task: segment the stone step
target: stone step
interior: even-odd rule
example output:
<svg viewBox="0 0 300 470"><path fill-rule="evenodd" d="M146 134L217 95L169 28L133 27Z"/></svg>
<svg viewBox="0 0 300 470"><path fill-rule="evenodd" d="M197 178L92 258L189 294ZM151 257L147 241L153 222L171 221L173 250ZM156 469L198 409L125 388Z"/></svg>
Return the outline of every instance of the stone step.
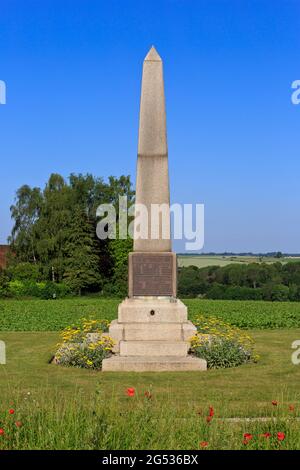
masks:
<svg viewBox="0 0 300 470"><path fill-rule="evenodd" d="M147 341L179 341L183 340L182 324L178 323L124 323L124 341L136 341L140 340Z"/></svg>
<svg viewBox="0 0 300 470"><path fill-rule="evenodd" d="M119 344L121 340L134 341L142 340L155 341L189 341L196 331L196 327L189 321L182 323L142 323L138 322L134 323L120 323L116 320L113 320L110 325L109 330L109 334L115 342L113 350L114 353L119 352Z"/></svg>
<svg viewBox="0 0 300 470"><path fill-rule="evenodd" d="M189 347L189 343L182 341L120 341L120 356L147 356L151 357L160 356L179 356L183 357L187 355Z"/></svg>
<svg viewBox="0 0 300 470"><path fill-rule="evenodd" d="M146 372L153 372L160 371L158 372L175 371L203 371L207 370L207 364L205 360L191 356L182 357L168 356L164 356L162 357L158 356L150 358L140 357L121 357L117 355L103 360L102 367L103 371Z"/></svg>
<svg viewBox="0 0 300 470"><path fill-rule="evenodd" d="M118 307L118 323L131 323L135 322L148 323L181 323L187 321L187 308L179 299L160 299L156 297L149 297L145 298L132 298L124 300Z"/></svg>

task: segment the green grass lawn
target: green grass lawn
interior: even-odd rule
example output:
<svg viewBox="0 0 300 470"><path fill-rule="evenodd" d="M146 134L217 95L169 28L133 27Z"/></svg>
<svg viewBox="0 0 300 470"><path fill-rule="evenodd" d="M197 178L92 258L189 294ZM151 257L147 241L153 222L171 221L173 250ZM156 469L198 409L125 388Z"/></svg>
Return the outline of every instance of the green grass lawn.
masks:
<svg viewBox="0 0 300 470"><path fill-rule="evenodd" d="M229 369L200 372L162 373L105 373L59 366L48 364L58 339L58 332L0 332L0 339L5 341L7 346L7 364L0 366L0 424L10 439L0 439L0 448L31 449L197 449L201 441L207 441L212 449L244 449L243 432L252 432L254 437L246 448L282 448L296 449L300 447L300 425L297 419L300 415L300 367L291 364L291 342L300 337L300 329L289 330L255 331L250 332L256 341L256 350L261 356L260 362ZM277 417L276 421L259 422L242 420L243 417ZM206 423L209 405L214 407L215 415L211 424ZM134 387L137 395L132 398L126 396L126 387ZM284 432L286 437L284 443L278 443L277 431ZM271 432L273 437L270 441L260 437L263 432ZM13 422L17 419L22 421L22 428L16 428ZM145 399L144 392L151 390L152 400ZM241 421L225 421L231 417L240 417ZM12 417L7 410L12 407L16 410ZM292 414L289 410L289 403L296 407ZM278 400L278 406L272 406L272 400Z"/></svg>
<svg viewBox="0 0 300 470"><path fill-rule="evenodd" d="M71 397L79 391L83 396L90 397L95 393L95 389L99 386L106 396L117 395L121 401L125 399L124 392L127 387L135 387L142 394L152 386L156 400L168 402L170 406L178 408L183 415L187 408L191 410L212 404L225 416L264 416L272 411L270 404L272 400L288 403L300 403L300 366L296 366L291 363L291 342L300 338L300 329L293 330L267 331L251 331L256 343L256 350L261 357L259 364L251 364L224 370L211 370L206 372L156 373L104 373L72 368L66 368L48 363L58 340L58 334L54 332L0 332L0 338L7 344L7 364L0 366L0 390L1 402L7 406L11 400L25 396L28 391L39 400L42 395Z"/></svg>
<svg viewBox="0 0 300 470"><path fill-rule="evenodd" d="M84 297L52 301L34 300L0 301L0 340L5 341L7 350L7 365L0 365L0 425L9 439L0 436L0 449L198 449L200 441L209 441L209 447L215 449L244 449L243 432L252 432L254 437L246 448L279 448L300 449L300 367L291 363L292 342L300 338L300 303L283 303L193 300L186 301L191 320L199 313L217 316L233 324L248 328L256 343L256 351L260 356L260 362L235 368L202 372L156 373L105 373L73 368L66 368L49 363L59 339L59 330L83 317L116 318L118 301ZM206 419L209 405L214 407L215 415L211 424L207 424ZM250 418L269 417L277 420L262 422L246 421ZM134 387L137 395L132 398L126 396L127 387ZM278 431L285 433L285 441L281 444L276 437ZM263 432L271 432L273 437L268 440L260 438ZM22 420L22 428L16 428L15 420ZM151 390L151 400L146 399L144 393ZM10 407L15 409L15 415L7 414ZM240 418L242 421L226 421L231 418ZM289 409L290 403L296 407L292 413ZM278 406L272 405L272 400L278 401ZM273 329L277 326L286 326L280 329Z"/></svg>

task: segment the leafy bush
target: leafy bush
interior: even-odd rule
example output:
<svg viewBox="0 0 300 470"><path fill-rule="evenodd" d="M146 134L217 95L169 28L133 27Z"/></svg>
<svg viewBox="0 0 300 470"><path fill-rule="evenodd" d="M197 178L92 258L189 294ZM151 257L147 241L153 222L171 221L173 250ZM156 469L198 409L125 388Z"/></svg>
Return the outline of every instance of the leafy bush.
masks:
<svg viewBox="0 0 300 470"><path fill-rule="evenodd" d="M116 283L108 281L104 283L102 289L101 293L101 297L108 298L123 298L127 296L128 294L128 285L127 281L125 282Z"/></svg>
<svg viewBox="0 0 300 470"><path fill-rule="evenodd" d="M55 283L48 281L50 282L44 283L41 287L39 296L43 299L63 298L64 297L70 293L70 289L66 284L62 283Z"/></svg>
<svg viewBox="0 0 300 470"><path fill-rule="evenodd" d="M38 282L39 280L40 274L39 269L39 265L27 262L21 262L8 268L8 271L13 280L26 281Z"/></svg>
<svg viewBox="0 0 300 470"><path fill-rule="evenodd" d="M282 284L268 284L263 287L263 296L264 300L279 301L285 301L289 300L289 295L290 291L289 287Z"/></svg>
<svg viewBox="0 0 300 470"><path fill-rule="evenodd" d="M180 296L191 297L195 297L202 296L206 292L209 287L208 283L202 281L200 277L198 268L194 266L190 266L179 270L178 275L178 293Z"/></svg>
<svg viewBox="0 0 300 470"><path fill-rule="evenodd" d="M107 331L109 324L107 320L98 321L94 320L82 319L79 324L65 328L61 334L62 342L59 346L59 348L55 355L54 362L60 365L100 370L102 367L102 361L111 354L114 344L114 342L110 336L104 333Z"/></svg>
<svg viewBox="0 0 300 470"><path fill-rule="evenodd" d="M211 317L207 318L203 316L199 316L195 322L197 329L197 333L191 340L191 350L193 354L206 360L208 368L214 368L212 369L234 367L252 361L257 360L259 356L254 356L253 351L253 341L251 337L240 330L216 318Z"/></svg>
<svg viewBox="0 0 300 470"><path fill-rule="evenodd" d="M205 297L214 299L235 300L263 300L263 293L261 288L254 289L249 287L233 286L226 286L219 284L215 283L208 291Z"/></svg>
<svg viewBox="0 0 300 470"><path fill-rule="evenodd" d="M13 297L17 297L26 296L27 292L27 290L24 282L19 280L13 280L15 281L10 281L8 285L8 294Z"/></svg>
<svg viewBox="0 0 300 470"><path fill-rule="evenodd" d="M47 299L60 298L64 297L70 293L70 291L67 285L62 283L44 282L34 282L28 281L12 280L14 281L9 281L6 288L3 292L3 296L14 297L18 298L23 297L37 297L43 299ZM0 297L1 295L1 289L0 291Z"/></svg>

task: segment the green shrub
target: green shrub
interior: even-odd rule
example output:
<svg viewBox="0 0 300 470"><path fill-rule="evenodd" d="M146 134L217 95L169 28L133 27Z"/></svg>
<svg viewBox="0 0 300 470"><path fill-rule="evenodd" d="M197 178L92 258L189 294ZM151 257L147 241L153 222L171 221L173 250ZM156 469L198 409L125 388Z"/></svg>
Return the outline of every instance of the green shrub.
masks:
<svg viewBox="0 0 300 470"><path fill-rule="evenodd" d="M262 288L263 296L264 300L277 301L285 301L289 300L289 296L290 292L289 287L282 284L267 284Z"/></svg>
<svg viewBox="0 0 300 470"><path fill-rule="evenodd" d="M191 338L191 350L196 356L206 360L208 368L214 368L212 369L234 367L252 361L257 360L259 356L254 356L253 351L253 341L250 336L238 329L214 317L208 318L199 315L195 322L197 329L196 335Z"/></svg>
<svg viewBox="0 0 300 470"><path fill-rule="evenodd" d="M39 265L27 262L22 262L10 267L9 267L8 271L11 276L13 280L26 281L38 282L39 280L40 274L39 269Z"/></svg>
<svg viewBox="0 0 300 470"><path fill-rule="evenodd" d="M128 292L128 285L127 281L119 282L121 283L114 282L110 281L112 282L105 282L102 289L101 294L102 297L107 298L123 298L127 296Z"/></svg>
<svg viewBox="0 0 300 470"><path fill-rule="evenodd" d="M79 325L65 328L61 334L62 341L55 355L55 362L60 365L100 370L102 367L102 361L111 354L114 343L111 337L106 333L109 323L106 319L101 321L84 319L80 321Z"/></svg>
<svg viewBox="0 0 300 470"><path fill-rule="evenodd" d="M260 288L253 288L242 286L227 286L222 284L214 283L208 291L204 297L213 299L236 300L263 300L263 290Z"/></svg>
<svg viewBox="0 0 300 470"><path fill-rule="evenodd" d="M13 297L17 297L26 296L27 292L27 290L24 282L19 280L13 280L8 283L8 293Z"/></svg>
<svg viewBox="0 0 300 470"><path fill-rule="evenodd" d="M8 283L8 289L7 287L8 296L17 298L24 297L37 297L42 299L46 299L61 298L66 296L70 291L67 285L60 283L61 284L50 282L35 282L27 281L13 280Z"/></svg>
<svg viewBox="0 0 300 470"><path fill-rule="evenodd" d="M9 297L8 288L1 285L0 286L0 298L4 298Z"/></svg>
<svg viewBox="0 0 300 470"><path fill-rule="evenodd" d="M300 301L300 286L299 286L295 284L291 284L289 287L289 300L292 301Z"/></svg>
<svg viewBox="0 0 300 470"><path fill-rule="evenodd" d="M232 286L226 288L224 294L224 299L241 300L262 300L263 296L262 289L260 288L256 288L256 289L248 287Z"/></svg>
<svg viewBox="0 0 300 470"><path fill-rule="evenodd" d="M196 266L190 266L185 268L180 268L178 274L178 295L186 297L198 297L203 295L208 289L209 285L201 279L199 274L200 272Z"/></svg>
<svg viewBox="0 0 300 470"><path fill-rule="evenodd" d="M49 281L47 283L43 283L40 287L40 293L39 297L43 299L47 299L62 298L69 294L70 293L70 289L66 284L62 283L56 283Z"/></svg>
<svg viewBox="0 0 300 470"><path fill-rule="evenodd" d="M222 284L217 283L213 283L211 287L208 290L205 297L211 299L224 299L226 287Z"/></svg>

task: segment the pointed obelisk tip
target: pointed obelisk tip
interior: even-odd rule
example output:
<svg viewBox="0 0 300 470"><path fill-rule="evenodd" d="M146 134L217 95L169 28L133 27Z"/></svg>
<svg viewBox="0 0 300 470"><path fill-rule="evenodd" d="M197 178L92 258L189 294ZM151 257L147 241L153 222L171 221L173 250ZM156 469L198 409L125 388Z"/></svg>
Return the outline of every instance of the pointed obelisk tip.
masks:
<svg viewBox="0 0 300 470"><path fill-rule="evenodd" d="M152 46L149 51L144 60L145 61L157 61L161 62L162 60L155 48L156 47Z"/></svg>

